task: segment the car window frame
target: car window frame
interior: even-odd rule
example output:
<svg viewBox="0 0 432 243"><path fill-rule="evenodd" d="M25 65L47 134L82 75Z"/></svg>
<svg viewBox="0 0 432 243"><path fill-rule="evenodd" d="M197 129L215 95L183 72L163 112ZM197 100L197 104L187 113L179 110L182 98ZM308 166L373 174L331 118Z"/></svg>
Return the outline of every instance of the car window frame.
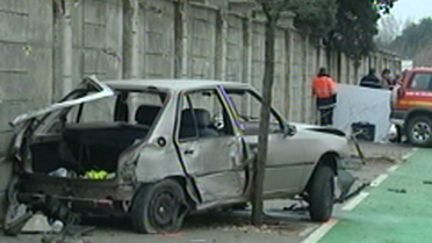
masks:
<svg viewBox="0 0 432 243"><path fill-rule="evenodd" d="M279 129L275 131L270 131L269 129L269 133L273 134L276 133L283 133L286 126L287 126L285 121L275 108L271 105L270 106L270 114L274 116L278 123L279 127ZM247 93L250 93L250 95L258 100L261 105L263 105L263 99L256 91L252 89L232 88L228 88L224 87L225 92L229 95L230 95L230 91L243 91ZM238 117L240 115L239 114L237 106L238 105L233 102L233 113L234 111Z"/></svg>
<svg viewBox="0 0 432 243"><path fill-rule="evenodd" d="M430 72L414 72L410 77L407 87L408 90L416 91L431 92L432 92L432 73ZM413 87L412 87L414 80L415 79L417 75L429 75L430 77L428 87L427 89L417 89Z"/></svg>
<svg viewBox="0 0 432 243"><path fill-rule="evenodd" d="M193 89L181 92L179 94L177 109L175 135L176 139L179 143L183 143L188 142L197 141L201 139L209 139L216 138L231 137L236 135L235 128L234 120L225 99L217 87L210 87L206 88ZM192 102L188 94L201 92L209 91L215 93L226 115L228 116L230 128L230 134L223 134L216 137L200 137L199 135L197 123L195 115L195 112L192 113L194 121L195 126L196 136L187 138L180 138L181 116L183 104L184 100L183 97L187 97L186 99L188 103L189 108L193 108Z"/></svg>

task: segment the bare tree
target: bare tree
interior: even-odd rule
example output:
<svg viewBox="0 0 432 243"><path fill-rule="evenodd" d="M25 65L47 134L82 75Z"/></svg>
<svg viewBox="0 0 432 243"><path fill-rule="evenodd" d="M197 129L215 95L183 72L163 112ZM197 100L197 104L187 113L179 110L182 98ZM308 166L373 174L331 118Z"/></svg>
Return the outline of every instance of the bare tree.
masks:
<svg viewBox="0 0 432 243"><path fill-rule="evenodd" d="M287 6L290 1L288 0L256 0L261 6L266 17L265 40L265 66L263 82L263 102L260 113L260 125L258 143L258 153L256 162L254 164L254 191L252 201L252 223L257 226L262 225L263 221L263 186L268 146L269 121L270 115L270 108L272 100L272 89L274 76L275 36L276 25L282 10Z"/></svg>

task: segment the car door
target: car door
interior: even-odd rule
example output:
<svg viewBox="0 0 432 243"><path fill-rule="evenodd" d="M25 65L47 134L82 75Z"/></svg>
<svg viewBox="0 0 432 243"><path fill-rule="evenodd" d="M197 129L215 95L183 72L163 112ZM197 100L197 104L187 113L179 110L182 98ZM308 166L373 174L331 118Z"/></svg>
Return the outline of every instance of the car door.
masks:
<svg viewBox="0 0 432 243"><path fill-rule="evenodd" d="M216 89L200 90L183 94L180 101L179 126L177 133L179 152L183 163L187 173L194 178L203 202L210 202L223 199L236 198L243 196L246 184L246 173L243 165L244 159L242 138L234 134L233 125L232 120L221 97Z"/></svg>
<svg viewBox="0 0 432 243"><path fill-rule="evenodd" d="M268 153L265 176L264 187L264 193L269 194L284 192L297 192L302 189L302 179L305 175L306 169L312 165L314 161L307 161L306 157L306 153L308 146L307 141L296 135L288 135L284 132L287 126L283 120L273 108L270 119L270 130L268 142ZM260 119L259 116L262 104L261 99L257 93L251 90L233 89L226 89L227 93L234 104L237 115L237 119L241 125L244 132L247 143L256 151L257 150L259 126Z"/></svg>

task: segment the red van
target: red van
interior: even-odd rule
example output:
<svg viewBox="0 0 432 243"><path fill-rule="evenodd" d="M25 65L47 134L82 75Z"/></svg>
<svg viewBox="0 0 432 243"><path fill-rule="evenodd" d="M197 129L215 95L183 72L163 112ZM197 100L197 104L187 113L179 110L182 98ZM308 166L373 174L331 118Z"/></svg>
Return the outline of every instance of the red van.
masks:
<svg viewBox="0 0 432 243"><path fill-rule="evenodd" d="M391 119L394 124L398 125L407 137L410 143L416 146L426 147L432 145L432 68L417 68L405 71L398 84L393 90Z"/></svg>

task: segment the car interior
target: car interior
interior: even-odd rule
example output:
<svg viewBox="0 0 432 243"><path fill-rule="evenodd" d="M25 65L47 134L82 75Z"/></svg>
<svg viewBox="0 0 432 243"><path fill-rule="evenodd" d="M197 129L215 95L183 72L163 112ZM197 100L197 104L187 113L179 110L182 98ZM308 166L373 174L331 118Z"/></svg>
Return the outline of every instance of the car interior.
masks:
<svg viewBox="0 0 432 243"><path fill-rule="evenodd" d="M61 168L80 176L91 170L102 170L108 173L116 173L119 155L132 145L145 137L155 122L166 100L166 94L122 91L114 97L94 102L84 103L78 106L62 110L58 113L50 114L43 119L41 130L47 129L41 132L36 131L29 148L31 152L32 163L31 170L35 173L49 174Z"/></svg>
<svg viewBox="0 0 432 243"><path fill-rule="evenodd" d="M196 91L188 94L184 97L184 106L181 112L179 135L179 139L182 140L193 138L211 138L233 134L233 130L230 119L226 110L222 104L221 99L215 90L204 90L200 91Z"/></svg>

